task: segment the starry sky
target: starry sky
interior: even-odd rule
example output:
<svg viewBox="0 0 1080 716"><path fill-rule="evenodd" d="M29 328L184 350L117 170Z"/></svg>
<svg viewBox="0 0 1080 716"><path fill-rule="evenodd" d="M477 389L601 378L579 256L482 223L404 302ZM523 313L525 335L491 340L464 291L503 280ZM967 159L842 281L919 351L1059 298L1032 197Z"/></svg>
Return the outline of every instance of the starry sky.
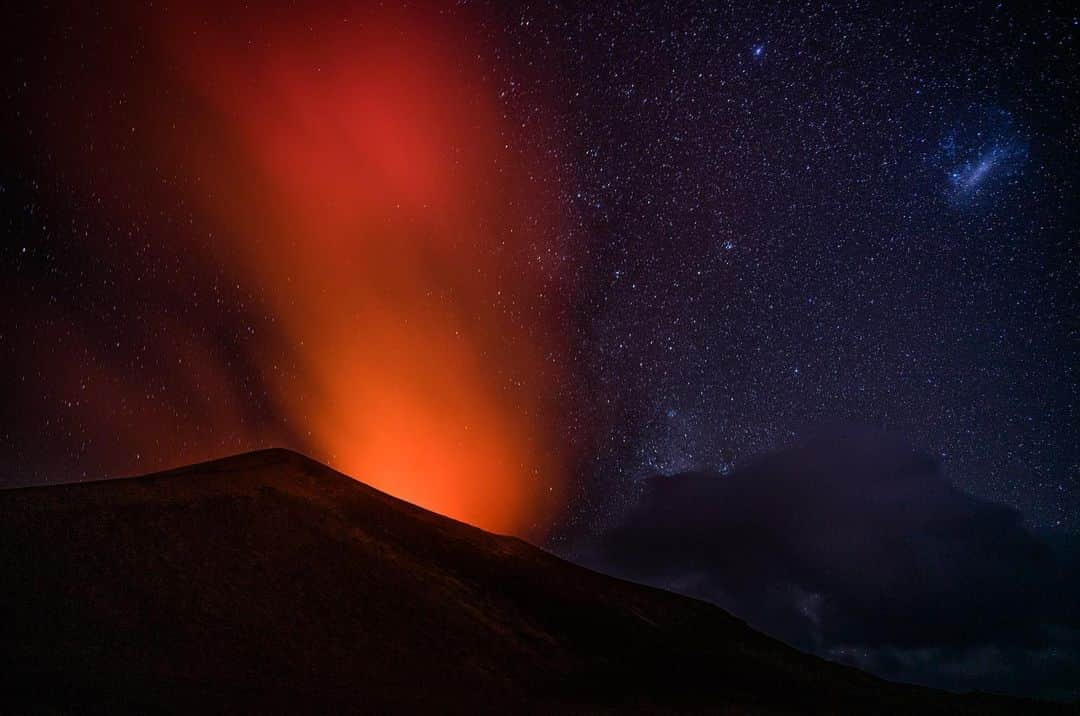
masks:
<svg viewBox="0 0 1080 716"><path fill-rule="evenodd" d="M513 47L529 66L567 66L566 72L508 86L511 101L526 106L538 95L556 96L564 124L578 241L588 246L588 285L576 307L575 358L607 423L595 455L597 480L615 482L702 466L725 468L748 456L769 451L822 424L855 423L897 431L940 459L947 477L965 490L1016 506L1037 526L1077 530L1078 499L1075 191L1076 127L1072 112L1075 18L1043 7L1031 17L1005 5L940 3L887 9L811 3L715 7L675 3L642 7L623 5L571 16L531 7L515 17Z"/></svg>
<svg viewBox="0 0 1080 716"><path fill-rule="evenodd" d="M145 472L268 445L291 446L405 498L488 528L521 534L564 553L627 522L658 475L709 474L719 479L762 475L757 461L845 434L920 454L949 489L947 504L997 504L1033 534L1069 540L1080 532L1080 441L1077 436L1078 282L1076 13L1062 4L951 2L928 3L333 3L269 9L201 3L5 9L7 62L3 72L5 161L0 170L2 245L0 480L12 486ZM1015 688L1060 695L1059 684Z"/></svg>

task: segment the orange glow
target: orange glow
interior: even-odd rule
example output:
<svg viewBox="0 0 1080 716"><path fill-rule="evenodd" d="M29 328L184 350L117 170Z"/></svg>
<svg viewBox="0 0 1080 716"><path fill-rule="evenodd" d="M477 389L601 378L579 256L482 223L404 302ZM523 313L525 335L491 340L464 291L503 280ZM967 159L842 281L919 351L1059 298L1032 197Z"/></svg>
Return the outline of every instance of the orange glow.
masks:
<svg viewBox="0 0 1080 716"><path fill-rule="evenodd" d="M539 362L553 347L543 319L526 335L501 306L536 316L540 279L513 259L554 233L550 214L538 229L532 177L543 173L536 163L509 150L497 93L479 60L486 49L466 43L463 23L435 11L329 11L222 15L216 11L170 18L167 43L173 65L203 109L204 134L174 137L167 148L202 191L195 199L218 227L203 259L225 264L268 305L289 351L288 366L265 360L258 365L283 415L308 443L297 447L376 487L433 510L495 531L524 533L554 506L552 490L561 474L544 403L550 390L540 380Z"/></svg>

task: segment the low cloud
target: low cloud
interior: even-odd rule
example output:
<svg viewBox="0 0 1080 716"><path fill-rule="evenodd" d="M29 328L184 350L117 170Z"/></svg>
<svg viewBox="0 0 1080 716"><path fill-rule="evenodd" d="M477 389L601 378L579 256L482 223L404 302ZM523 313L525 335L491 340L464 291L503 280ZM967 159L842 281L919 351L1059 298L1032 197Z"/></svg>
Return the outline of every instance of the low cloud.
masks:
<svg viewBox="0 0 1080 716"><path fill-rule="evenodd" d="M1056 544L1027 530L1015 510L961 493L942 477L936 461L885 435L850 430L761 457L727 475L705 471L651 478L636 509L579 557L602 570L714 601L764 631L804 649L894 678L961 690L980 689L1068 699L1080 697L1080 562L1075 544L1063 539Z"/></svg>

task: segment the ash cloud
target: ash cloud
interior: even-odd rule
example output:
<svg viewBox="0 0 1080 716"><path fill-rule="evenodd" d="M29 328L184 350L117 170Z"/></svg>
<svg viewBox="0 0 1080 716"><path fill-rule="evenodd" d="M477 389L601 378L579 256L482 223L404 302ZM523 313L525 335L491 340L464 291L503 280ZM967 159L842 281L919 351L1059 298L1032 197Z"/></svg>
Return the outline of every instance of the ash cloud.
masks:
<svg viewBox="0 0 1080 716"><path fill-rule="evenodd" d="M1072 700L1080 696L1080 551L1072 538L1039 536L1023 526L1018 511L962 493L941 476L937 461L886 435L848 430L758 458L727 475L703 471L651 478L635 510L577 557L605 571L713 601L762 630L806 650L874 671L885 677L958 690L1000 691Z"/></svg>

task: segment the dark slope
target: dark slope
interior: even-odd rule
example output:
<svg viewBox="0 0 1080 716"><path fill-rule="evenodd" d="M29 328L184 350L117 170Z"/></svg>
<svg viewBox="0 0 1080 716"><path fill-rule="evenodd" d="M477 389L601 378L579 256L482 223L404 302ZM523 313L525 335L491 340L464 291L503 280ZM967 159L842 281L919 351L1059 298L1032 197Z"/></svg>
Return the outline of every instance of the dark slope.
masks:
<svg viewBox="0 0 1080 716"><path fill-rule="evenodd" d="M0 492L0 672L7 683L4 711L372 712L560 712L698 710L744 713L803 712L890 712L987 713L1034 709L1030 703L951 695L896 685L801 654L754 632L714 606L588 572L516 539L496 536L406 504L292 452L272 449L145 477Z"/></svg>

